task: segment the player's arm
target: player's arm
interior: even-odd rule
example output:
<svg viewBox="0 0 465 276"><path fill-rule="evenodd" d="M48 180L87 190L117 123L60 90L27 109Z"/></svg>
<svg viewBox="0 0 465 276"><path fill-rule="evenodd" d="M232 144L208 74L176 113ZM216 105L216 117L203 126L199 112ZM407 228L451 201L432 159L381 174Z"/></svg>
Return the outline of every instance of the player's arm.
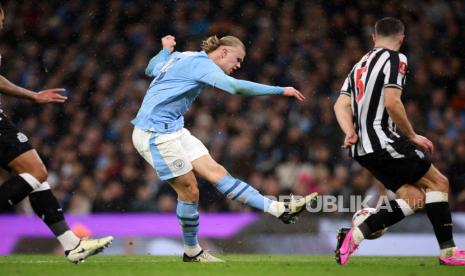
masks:
<svg viewBox="0 0 465 276"><path fill-rule="evenodd" d="M425 137L416 134L408 118L403 104L401 100L402 89L405 84L407 69L407 59L403 54L395 53L391 53L390 57L383 70L385 75L384 86L384 100L386 109L390 117L404 135L413 143L430 153L433 153L433 143Z"/></svg>
<svg viewBox="0 0 465 276"><path fill-rule="evenodd" d="M398 88L386 87L384 91L385 95L384 99L386 109L390 117L403 134L407 136L410 141L431 153L432 153L433 149L433 145L431 141L426 138L420 135L416 134L408 118L406 113L405 108L401 100L401 95L402 91Z"/></svg>
<svg viewBox="0 0 465 276"><path fill-rule="evenodd" d="M61 103L65 101L68 98L59 94L64 91L66 89L59 88L49 89L37 92L32 91L21 87L17 86L9 81L4 77L0 75L0 93L18 98L27 99L33 101L37 103L50 103L54 102Z"/></svg>
<svg viewBox="0 0 465 276"><path fill-rule="evenodd" d="M149 61L149 63L146 68L145 73L147 76L151 77L155 76L157 72L156 68L158 64L166 62L173 51L176 44L175 39L175 37L170 35L166 35L168 36L164 36L161 40L163 49Z"/></svg>
<svg viewBox="0 0 465 276"><path fill-rule="evenodd" d="M354 126L353 118L353 114L351 106L351 97L348 91L348 79L346 79L340 94L334 106L334 110L338 123L345 135L343 147L348 148L355 144L358 139Z"/></svg>
<svg viewBox="0 0 465 276"><path fill-rule="evenodd" d="M385 97L384 96L386 110L393 121L403 134L407 136L408 139L412 139L416 134L411 124L408 119L404 106L401 100L401 96L402 92L399 88L389 88L384 89Z"/></svg>
<svg viewBox="0 0 465 276"><path fill-rule="evenodd" d="M274 86L266 85L244 80L239 80L229 76L218 70L218 71L210 73L203 77L200 81L225 91L231 94L238 95L252 96L275 95L282 95L290 97L294 97L301 101L303 101L305 98L299 91L292 87L286 87Z"/></svg>

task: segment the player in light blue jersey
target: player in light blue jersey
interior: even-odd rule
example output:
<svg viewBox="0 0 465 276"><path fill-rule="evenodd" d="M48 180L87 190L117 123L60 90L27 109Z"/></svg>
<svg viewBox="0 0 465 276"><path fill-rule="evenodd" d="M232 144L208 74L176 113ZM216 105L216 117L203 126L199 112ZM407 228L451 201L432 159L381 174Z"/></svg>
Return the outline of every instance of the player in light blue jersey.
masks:
<svg viewBox="0 0 465 276"><path fill-rule="evenodd" d="M154 78L148 89L138 114L132 122L135 126L133 137L134 146L144 159L155 168L160 179L168 181L178 195L177 214L183 233L185 253L182 260L186 262L224 262L202 250L198 243L197 236L199 225L198 203L199 193L196 176L206 179L227 197L276 216L286 223L294 223L297 217L311 201L317 198L315 193L299 199L292 198L287 203L274 201L265 197L250 185L232 176L210 156L205 146L184 127L184 114L205 86L209 85L233 94L253 96L268 95L281 95L295 98L301 101L305 99L301 93L292 87L270 86L233 78L228 75L240 68L245 56L245 46L237 37L225 36L220 39L215 36L210 37L202 43L202 52L173 52L176 44L174 36L164 36L162 40L163 49L151 59L146 69L146 74Z"/></svg>

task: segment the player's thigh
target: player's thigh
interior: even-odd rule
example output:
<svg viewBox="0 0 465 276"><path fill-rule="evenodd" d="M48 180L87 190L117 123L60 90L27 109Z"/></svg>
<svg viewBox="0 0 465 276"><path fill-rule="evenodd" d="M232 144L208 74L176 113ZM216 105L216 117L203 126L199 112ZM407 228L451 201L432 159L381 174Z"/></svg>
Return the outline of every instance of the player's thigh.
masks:
<svg viewBox="0 0 465 276"><path fill-rule="evenodd" d="M180 134L176 133L170 134L156 134L152 132L144 131L138 128L135 128L133 134L133 143L136 149L139 153L156 171L161 180L169 180L186 174L192 170L192 165L189 160L188 155L181 142Z"/></svg>
<svg viewBox="0 0 465 276"><path fill-rule="evenodd" d="M47 177L47 171L37 152L33 148L29 141L28 137L17 129L3 114L0 114L0 165L7 170L16 173L29 173L39 180L41 182L45 181Z"/></svg>
<svg viewBox="0 0 465 276"><path fill-rule="evenodd" d="M185 150L189 160L191 162L204 156L209 154L208 150L202 142L197 138L190 133L187 129L183 128L181 132L182 134L180 138L180 139L182 146Z"/></svg>
<svg viewBox="0 0 465 276"><path fill-rule="evenodd" d="M208 154L201 157L197 159L192 162L195 174L205 179L214 185L225 175L228 173L225 168L219 164Z"/></svg>
<svg viewBox="0 0 465 276"><path fill-rule="evenodd" d="M10 162L8 166L13 172L17 174L24 173L30 173L37 178L46 178L47 170L40 157L35 149L31 149L16 157L15 159ZM41 181L45 181L45 179Z"/></svg>
<svg viewBox="0 0 465 276"><path fill-rule="evenodd" d="M439 191L447 193L449 189L449 183L447 177L442 174L434 165L431 165L431 166L425 175L419 180L418 180L416 184L426 190L427 192L432 191Z"/></svg>
<svg viewBox="0 0 465 276"><path fill-rule="evenodd" d="M414 210L422 209L424 207L425 197L425 193L422 189L415 185L409 184L404 184L406 185L402 185L396 192L396 195L400 198L406 201L409 206Z"/></svg>
<svg viewBox="0 0 465 276"><path fill-rule="evenodd" d="M183 134L181 137L182 144L188 155L188 157L192 164L196 175L201 177L213 184L216 184L220 178L224 176L227 172L224 167L219 164L212 158L207 149L200 140L195 137L196 136L191 135L189 131L183 128Z"/></svg>

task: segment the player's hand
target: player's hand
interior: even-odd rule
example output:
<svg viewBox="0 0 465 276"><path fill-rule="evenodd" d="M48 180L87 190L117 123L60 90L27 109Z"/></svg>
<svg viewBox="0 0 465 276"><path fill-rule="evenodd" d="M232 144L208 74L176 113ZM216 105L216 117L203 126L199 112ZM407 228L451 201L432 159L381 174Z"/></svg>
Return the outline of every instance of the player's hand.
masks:
<svg viewBox="0 0 465 276"><path fill-rule="evenodd" d="M434 150L434 146L432 142L430 140L423 136L417 134L411 138L410 137L410 141L422 149L426 151L429 155L433 154Z"/></svg>
<svg viewBox="0 0 465 276"><path fill-rule="evenodd" d="M65 89L61 88L53 88L55 89L50 89L44 90L37 92L34 96L34 101L38 103L44 104L45 103L62 103L66 101L67 97L61 95L60 93L65 91Z"/></svg>
<svg viewBox="0 0 465 276"><path fill-rule="evenodd" d="M176 44L175 37L171 35L166 35L168 36L164 36L161 40L163 48L169 50L170 53L172 53Z"/></svg>
<svg viewBox="0 0 465 276"><path fill-rule="evenodd" d="M342 147L345 148L350 148L351 146L356 144L358 140L358 135L357 135L354 130L353 132L347 133L345 137L344 142Z"/></svg>
<svg viewBox="0 0 465 276"><path fill-rule="evenodd" d="M306 100L302 93L297 90L293 87L284 87L284 90L283 95L286 96L290 97L294 97L300 101Z"/></svg>

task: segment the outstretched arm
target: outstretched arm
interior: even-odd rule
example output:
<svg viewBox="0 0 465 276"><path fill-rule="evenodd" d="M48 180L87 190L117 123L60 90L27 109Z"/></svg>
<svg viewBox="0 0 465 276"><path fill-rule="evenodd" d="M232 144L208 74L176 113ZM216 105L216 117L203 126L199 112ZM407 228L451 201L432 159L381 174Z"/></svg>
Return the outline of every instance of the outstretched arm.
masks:
<svg viewBox="0 0 465 276"><path fill-rule="evenodd" d="M61 103L65 101L68 98L59 94L64 91L66 89L58 88L50 89L37 92L37 93L33 91L17 86L9 81L4 77L0 75L0 93L19 98L27 99L39 103L50 103L54 102Z"/></svg>
<svg viewBox="0 0 465 276"><path fill-rule="evenodd" d="M154 77L156 74L156 65L162 63L166 62L170 55L174 50L175 44L176 46L175 38L174 36L168 35L164 36L161 40L163 48L160 52L149 61L149 63L146 68L145 73L146 75L150 77Z"/></svg>
<svg viewBox="0 0 465 276"><path fill-rule="evenodd" d="M201 80L203 82L232 94L236 94L250 96L275 95L282 95L296 98L302 102L305 98L299 91L292 87L287 87L271 86L243 80L239 80L229 76L221 72L210 73L210 74Z"/></svg>

